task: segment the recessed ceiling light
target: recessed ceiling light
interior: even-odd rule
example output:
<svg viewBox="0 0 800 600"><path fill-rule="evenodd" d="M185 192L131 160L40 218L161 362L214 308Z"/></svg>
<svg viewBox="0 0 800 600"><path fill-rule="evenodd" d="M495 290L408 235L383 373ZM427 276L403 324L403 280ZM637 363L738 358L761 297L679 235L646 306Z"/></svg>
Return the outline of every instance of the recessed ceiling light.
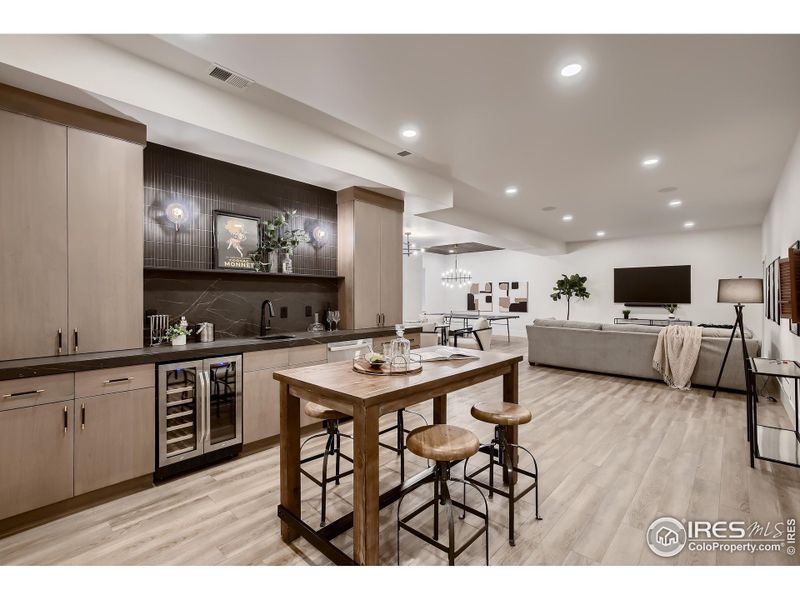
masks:
<svg viewBox="0 0 800 600"><path fill-rule="evenodd" d="M606 235L605 231L601 230L600 230L596 232L596 236L599 237L603 237Z"/></svg>
<svg viewBox="0 0 800 600"><path fill-rule="evenodd" d="M510 196L515 196L518 192L518 188L515 186L507 186L505 190L505 195Z"/></svg>
<svg viewBox="0 0 800 600"><path fill-rule="evenodd" d="M401 135L405 138L410 139L417 137L418 133L417 129L411 128L405 128L401 131Z"/></svg>
<svg viewBox="0 0 800 600"><path fill-rule="evenodd" d="M562 216L562 221L567 222L569 222L573 220L573 215L569 214L566 214Z"/></svg>
<svg viewBox="0 0 800 600"><path fill-rule="evenodd" d="M572 77L578 74L582 71L582 65L576 63L572 63L563 67L560 72L563 77Z"/></svg>
<svg viewBox="0 0 800 600"><path fill-rule="evenodd" d="M450 253L454 253L454 250L453 249L449 249L448 253L449 252Z"/></svg>
<svg viewBox="0 0 800 600"><path fill-rule="evenodd" d="M674 199L674 200L669 201L668 205L671 207L678 207L682 205L682 200L678 199Z"/></svg>
<svg viewBox="0 0 800 600"><path fill-rule="evenodd" d="M688 222L684 222L683 227L689 229L694 227L695 226L695 222L693 221L686 221Z"/></svg>
<svg viewBox="0 0 800 600"><path fill-rule="evenodd" d="M641 161L642 166L646 167L650 167L655 166L660 163L660 158L658 157L648 157Z"/></svg>

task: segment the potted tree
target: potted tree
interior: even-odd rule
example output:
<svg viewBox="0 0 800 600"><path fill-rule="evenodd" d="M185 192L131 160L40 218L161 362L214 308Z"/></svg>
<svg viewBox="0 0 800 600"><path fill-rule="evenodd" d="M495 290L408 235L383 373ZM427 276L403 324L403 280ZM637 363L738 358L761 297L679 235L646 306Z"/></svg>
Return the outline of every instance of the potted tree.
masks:
<svg viewBox="0 0 800 600"><path fill-rule="evenodd" d="M567 314L566 319L569 320L570 312L570 303L572 298L585 299L591 296L585 286L587 277L576 274L569 276L562 274L562 278L557 281L550 298L556 301L566 298L567 302Z"/></svg>

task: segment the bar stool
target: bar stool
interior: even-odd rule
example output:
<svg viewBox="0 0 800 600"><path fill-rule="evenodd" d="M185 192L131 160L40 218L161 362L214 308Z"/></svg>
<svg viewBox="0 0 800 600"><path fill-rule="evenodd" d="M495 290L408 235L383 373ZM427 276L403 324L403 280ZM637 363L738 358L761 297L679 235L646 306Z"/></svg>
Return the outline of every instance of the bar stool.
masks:
<svg viewBox="0 0 800 600"><path fill-rule="evenodd" d="M477 486L470 482L450 476L450 462L468 459L479 451L480 444L478 439L470 430L445 424L439 424L421 427L414 430L407 437L407 448L416 455L435 462L433 477L434 494L432 499L411 511L408 515L401 517L401 505L404 498L411 490L405 489L398 500L397 519L397 564L400 565L400 532L402 528L448 555L448 563L452 566L459 555L482 535L486 537L486 564L489 564L488 504L486 498ZM485 524L458 549L455 545L455 538L453 506L483 519ZM471 486L479 493L484 502L485 511L482 512L466 505L466 498L463 504L452 499L447 485L449 481L462 482ZM433 538L408 525L410 520L430 507L434 507L434 527ZM438 542L439 530L439 503L446 507L448 523L448 545Z"/></svg>
<svg viewBox="0 0 800 600"><path fill-rule="evenodd" d="M477 420L495 425L494 436L490 443L481 445L480 451L489 454L490 459L488 464L469 474L467 470L468 459L465 460L464 480L487 490L490 498L496 493L508 499L509 519L509 545L514 546L514 503L531 491L535 491L535 518L540 521L538 491L539 485L538 465L532 453L524 447L509 442L507 436L507 428L531 422L532 416L529 410L517 404L493 400L488 400L474 404L471 409L471 415ZM533 462L534 473L516 467L512 461L512 453L508 451L509 447L521 450L529 455ZM520 492L515 493L515 473L532 478L533 483ZM494 468L495 464L503 468L503 481L508 485L508 491L494 486ZM475 476L489 468L489 485L477 480Z"/></svg>
<svg viewBox="0 0 800 600"><path fill-rule="evenodd" d="M301 453L304 446L310 441L314 439L327 436L326 446L323 452L301 459L301 473L321 487L321 516L320 527L325 526L327 484L333 481L338 486L341 478L353 474L352 469L342 473L340 469L341 458L353 464L353 459L341 452L341 437L343 436L352 440L352 436L339 431L339 421L348 415L308 401L304 408L304 413L311 418L322 419L325 432L313 435L304 440L300 447ZM319 480L303 468L303 464L319 459L322 458L322 474ZM335 475L328 477L328 456L335 456Z"/></svg>

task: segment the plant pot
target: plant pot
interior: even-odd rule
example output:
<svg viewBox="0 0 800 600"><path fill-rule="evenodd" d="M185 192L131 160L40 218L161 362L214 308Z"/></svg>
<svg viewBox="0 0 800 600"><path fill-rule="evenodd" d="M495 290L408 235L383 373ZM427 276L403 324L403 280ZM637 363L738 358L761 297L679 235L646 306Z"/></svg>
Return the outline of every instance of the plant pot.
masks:
<svg viewBox="0 0 800 600"><path fill-rule="evenodd" d="M186 345L186 335L182 335L171 339L171 345L174 346L181 346Z"/></svg>
<svg viewBox="0 0 800 600"><path fill-rule="evenodd" d="M676 315L672 314L669 314L668 318L669 320L673 320L676 319Z"/></svg>
<svg viewBox="0 0 800 600"><path fill-rule="evenodd" d="M293 264L292 257L288 254L284 256L282 263L282 272L286 274L291 274L293 271Z"/></svg>
<svg viewBox="0 0 800 600"><path fill-rule="evenodd" d="M623 314L623 318L627 320L628 318L629 320L630 315L628 314Z"/></svg>

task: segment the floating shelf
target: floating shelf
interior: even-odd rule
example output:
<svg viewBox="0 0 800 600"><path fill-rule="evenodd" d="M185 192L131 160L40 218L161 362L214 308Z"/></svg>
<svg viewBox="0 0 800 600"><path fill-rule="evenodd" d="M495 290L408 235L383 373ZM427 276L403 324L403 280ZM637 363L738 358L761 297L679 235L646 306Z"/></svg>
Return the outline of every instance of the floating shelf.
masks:
<svg viewBox="0 0 800 600"><path fill-rule="evenodd" d="M284 273L270 273L251 271L241 271L222 269L191 269L171 267L145 266L144 273L191 274L211 275L228 278L233 277L265 277L283 279L305 279L328 280L337 280L342 279L344 277L328 275L317 275L297 273L286 274Z"/></svg>

